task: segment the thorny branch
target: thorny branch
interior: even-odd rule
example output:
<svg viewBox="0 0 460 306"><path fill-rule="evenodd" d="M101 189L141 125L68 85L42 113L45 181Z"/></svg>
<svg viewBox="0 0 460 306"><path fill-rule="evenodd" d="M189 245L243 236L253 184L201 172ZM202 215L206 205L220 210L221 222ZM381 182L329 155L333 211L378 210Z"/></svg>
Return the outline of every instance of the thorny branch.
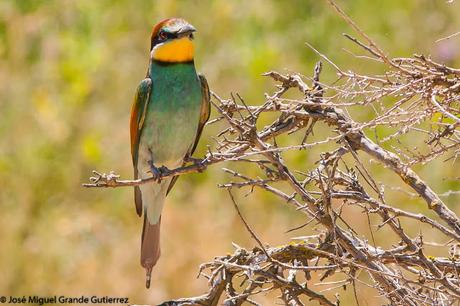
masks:
<svg viewBox="0 0 460 306"><path fill-rule="evenodd" d="M224 121L227 127L218 134L216 148L194 163L175 169L163 169L160 178L203 171L210 165L226 162L231 166L240 163L252 164L259 172L256 178L232 169L224 169L234 180L218 186L228 189L238 214L257 245L251 251L237 246L234 254L218 257L200 267L200 274L209 280L209 291L201 296L165 302L161 305L217 305L221 300L226 305L241 305L244 301L256 305L253 297L271 291L278 291L280 300L287 305L304 305L312 301L324 305L339 305L339 298L331 294L349 285L357 298L356 283L373 288L392 305L450 305L460 299L460 220L437 193L412 169L416 165L424 165L440 159L455 166L460 152L460 69L448 67L422 55L405 58L389 58L332 0L327 1L364 41L349 35L344 36L368 54L365 58L373 58L384 67L385 73L378 75L365 75L341 69L323 54L311 48L337 71L338 80L330 84L320 83L321 63L317 64L311 78L296 74L285 75L272 71L264 74L280 84L272 95L267 94L262 104L247 103L239 96L225 99L213 94L213 104L219 116L211 122ZM230 190L239 188L260 189L268 192L306 216L303 227L313 223L321 229L317 235L303 237L278 248L265 245L242 215ZM394 188L376 180L376 163L382 166L379 170L391 172L400 177L399 188L423 201L432 216L414 212L396 203L388 203L385 191ZM141 180L121 180L115 173L103 174L94 171L95 175L85 187L120 187L152 183L153 178ZM436 245L446 255L437 257L430 256L422 233L417 235L402 226L408 220L437 232L442 242ZM326 147L314 166L305 166L301 169L283 159L285 152ZM348 223L342 212L344 206L359 207L369 220L372 244L367 241L366 236ZM392 232L392 247L375 245L373 231L386 227ZM329 128L329 137L311 142L316 123ZM417 137L421 142L416 149L405 146L403 139L408 136ZM283 98L286 92L298 90L298 99ZM359 121L353 117L359 111L368 114L368 119ZM333 275L343 275L341 281L326 281ZM312 282L330 287L320 292ZM269 123L263 116L268 113L277 118ZM280 139L289 146L278 145ZM447 195L460 192L452 189Z"/></svg>

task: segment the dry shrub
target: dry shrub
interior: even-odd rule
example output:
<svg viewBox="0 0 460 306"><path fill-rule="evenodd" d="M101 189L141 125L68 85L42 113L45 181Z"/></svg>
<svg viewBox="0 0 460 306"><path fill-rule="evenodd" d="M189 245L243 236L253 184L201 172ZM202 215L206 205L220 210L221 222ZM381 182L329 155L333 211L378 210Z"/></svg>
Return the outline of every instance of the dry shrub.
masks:
<svg viewBox="0 0 460 306"><path fill-rule="evenodd" d="M208 123L225 122L226 128L215 136L217 147L196 163L177 169L163 170L162 177L204 170L207 166L227 161L229 166L243 164L257 169L257 175L249 175L240 170L224 168L235 180L219 186L226 188L244 225L255 240L256 246L251 250L238 247L233 254L219 257L201 266L199 274L209 280L209 292L201 296L166 302L162 305L215 305L223 299L225 305L240 305L244 302L258 304L250 299L255 295L275 290L286 305L302 305L310 299L322 305L339 305L339 298L332 299L311 288L309 281L314 277L327 286L326 292L347 288L354 290L357 305L360 299L354 286L358 283L371 287L391 305L450 305L460 299L460 219L444 202L442 197L459 191L453 190L443 195L438 194L411 169L439 160L454 165L460 152L460 69L451 68L420 55L407 58L390 58L334 4L329 2L357 33L360 39L345 35L367 54L361 59L379 63L385 72L373 75L365 75L341 69L328 58L310 46L322 59L336 70L338 79L328 84L320 82L321 62L317 64L311 78L296 74L285 75L275 72L264 74L277 82L277 91L266 95L263 104L246 103L240 96L224 99L213 94L213 105L220 116ZM279 198L280 202L294 206L298 214L305 214L306 226L316 225L317 233L277 247L265 245L240 213L232 192L238 188L260 189ZM400 177L397 188L426 203L426 214L412 211L410 206L386 200L385 190L390 187L378 181L370 160ZM406 219L437 232L435 245L444 256L427 256L427 247L433 245L403 226ZM284 154L318 147L325 148L318 156L315 167L302 167L283 158ZM138 185L152 180L123 181L113 174L97 174L89 187L113 187ZM357 206L369 221L369 233L363 233L341 214L345 206ZM389 229L384 246L375 243L373 232L384 228ZM318 124L330 131L325 139L310 141ZM415 148L406 147L403 140L415 136L422 145ZM370 107L374 113L365 120L355 120L352 114L367 113ZM285 98L286 92L297 91L297 99ZM302 139L294 145L291 139ZM327 280L333 275L338 281ZM266 125L267 117L273 119Z"/></svg>

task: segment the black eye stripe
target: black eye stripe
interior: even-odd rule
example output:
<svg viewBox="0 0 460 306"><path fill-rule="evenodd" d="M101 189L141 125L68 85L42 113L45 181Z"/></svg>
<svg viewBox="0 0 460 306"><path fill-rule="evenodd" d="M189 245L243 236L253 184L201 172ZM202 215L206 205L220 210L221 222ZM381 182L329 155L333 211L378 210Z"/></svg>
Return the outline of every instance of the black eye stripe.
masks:
<svg viewBox="0 0 460 306"><path fill-rule="evenodd" d="M162 41L163 40L172 39L177 37L177 35L176 34L163 31L161 31L158 35L158 40Z"/></svg>
<svg viewBox="0 0 460 306"><path fill-rule="evenodd" d="M152 51L153 47L168 40L173 39L178 37L177 34L164 31L160 31L154 38L152 42L151 43L151 49Z"/></svg>

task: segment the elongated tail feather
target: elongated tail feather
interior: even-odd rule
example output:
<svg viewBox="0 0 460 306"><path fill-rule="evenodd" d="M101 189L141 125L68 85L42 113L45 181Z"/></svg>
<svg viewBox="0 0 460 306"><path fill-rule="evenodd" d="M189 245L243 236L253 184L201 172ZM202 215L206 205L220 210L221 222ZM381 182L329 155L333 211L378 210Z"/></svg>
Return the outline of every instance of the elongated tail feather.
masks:
<svg viewBox="0 0 460 306"><path fill-rule="evenodd" d="M137 215L140 217L142 214L142 207L143 209L142 200L142 196L141 191L139 187L140 186L135 186L134 189L134 198ZM137 175L136 178L137 180Z"/></svg>
<svg viewBox="0 0 460 306"><path fill-rule="evenodd" d="M153 268L157 262L160 256L160 234L161 216L156 224L150 224L147 218L146 214L144 214L144 221L142 234L141 249L141 264L146 270L146 288L149 288L150 286L151 273Z"/></svg>

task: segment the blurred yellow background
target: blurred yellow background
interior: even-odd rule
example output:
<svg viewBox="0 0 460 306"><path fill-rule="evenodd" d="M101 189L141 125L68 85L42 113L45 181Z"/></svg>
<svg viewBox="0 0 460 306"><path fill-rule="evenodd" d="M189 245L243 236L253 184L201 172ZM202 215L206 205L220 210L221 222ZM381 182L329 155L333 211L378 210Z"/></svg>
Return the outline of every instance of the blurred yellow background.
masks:
<svg viewBox="0 0 460 306"><path fill-rule="evenodd" d="M134 91L147 70L150 28L161 19L172 16L183 17L196 27L196 66L206 76L212 90L224 98L237 91L251 104L262 103L264 93L274 90L272 82L260 75L269 70L296 71L309 76L318 58L303 44L308 41L344 68L366 73L372 67L341 49L354 47L340 33L353 33L324 1L290 0L225 1L57 0L1 0L0 5L0 209L0 295L89 295L128 296L131 303L154 304L166 299L202 294L208 288L205 279L196 279L199 263L233 251L231 241L250 248L254 243L244 229L224 190L219 190L215 185L231 179L219 169L224 165L216 165L204 173L182 176L167 201L162 220L162 256L153 273L152 290L144 288L144 271L138 262L142 221L136 216L131 188L97 190L81 188L93 169L104 171L115 170L125 178L132 178L128 130L129 114ZM346 12L392 56L409 56L413 53L429 54L449 65L460 66L460 37L435 43L439 39L460 30L460 3L437 0L392 0L370 1L339 1ZM244 213L264 242L275 245L284 243L291 237L311 233L309 229L283 234L289 229L305 222L303 216L271 196L257 191L246 199L242 190L238 197ZM458 163L436 162L415 170L439 192L458 189ZM219 126L206 128L195 156L202 156ZM365 305L379 305L377 293L361 288ZM315 161L321 151L315 150L297 156L294 162ZM391 198L395 203L422 203L396 192ZM367 219L356 213L354 223L366 233ZM458 213L458 195L444 198L446 203ZM340 292L344 305L353 304L352 291ZM334 71L326 65L324 70L325 80L334 80ZM264 305L274 304L272 296L257 299ZM385 181L386 171L376 167ZM422 204L411 211L424 211ZM395 186L399 183L389 174Z"/></svg>

